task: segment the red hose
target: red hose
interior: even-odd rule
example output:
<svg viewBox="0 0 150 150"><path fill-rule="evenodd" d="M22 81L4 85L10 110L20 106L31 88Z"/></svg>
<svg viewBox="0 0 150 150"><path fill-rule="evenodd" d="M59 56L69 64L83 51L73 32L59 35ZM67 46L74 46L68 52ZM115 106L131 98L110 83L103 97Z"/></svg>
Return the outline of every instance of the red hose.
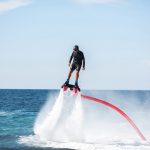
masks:
<svg viewBox="0 0 150 150"><path fill-rule="evenodd" d="M120 109L114 105L110 103L103 100L88 96L84 95L81 95L82 98L94 101L100 103L109 107L113 109L123 116L129 123L134 129L140 137L142 140L146 141L146 139L139 129L131 119Z"/></svg>

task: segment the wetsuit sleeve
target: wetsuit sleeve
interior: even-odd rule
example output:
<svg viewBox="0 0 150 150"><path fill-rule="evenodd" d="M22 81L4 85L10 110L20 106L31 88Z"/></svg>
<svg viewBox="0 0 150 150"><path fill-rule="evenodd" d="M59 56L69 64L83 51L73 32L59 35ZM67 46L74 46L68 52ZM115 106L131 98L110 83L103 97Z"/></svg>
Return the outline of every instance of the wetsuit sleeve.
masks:
<svg viewBox="0 0 150 150"><path fill-rule="evenodd" d="M73 52L70 58L69 62L70 64L73 58Z"/></svg>
<svg viewBox="0 0 150 150"><path fill-rule="evenodd" d="M85 58L83 53L83 68L85 68Z"/></svg>

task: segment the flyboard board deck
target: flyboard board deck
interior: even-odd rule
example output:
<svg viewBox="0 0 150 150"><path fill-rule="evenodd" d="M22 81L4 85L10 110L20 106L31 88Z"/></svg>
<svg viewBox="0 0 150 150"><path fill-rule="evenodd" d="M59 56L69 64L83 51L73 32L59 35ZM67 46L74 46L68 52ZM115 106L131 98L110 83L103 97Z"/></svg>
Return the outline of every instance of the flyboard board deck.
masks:
<svg viewBox="0 0 150 150"><path fill-rule="evenodd" d="M61 88L63 88L64 91L67 91L68 88L75 93L80 92L80 90L79 86L76 86L72 84L65 84L67 83L63 84Z"/></svg>

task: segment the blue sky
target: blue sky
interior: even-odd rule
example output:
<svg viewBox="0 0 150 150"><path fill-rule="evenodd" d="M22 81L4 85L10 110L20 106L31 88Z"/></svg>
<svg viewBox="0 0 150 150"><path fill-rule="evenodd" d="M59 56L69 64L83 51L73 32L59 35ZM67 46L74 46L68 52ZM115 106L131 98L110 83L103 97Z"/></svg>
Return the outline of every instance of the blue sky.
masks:
<svg viewBox="0 0 150 150"><path fill-rule="evenodd" d="M79 45L80 49L84 52L86 60L86 70L80 72L79 86L83 89L140 89L138 90L150 89L150 18L150 0L66 0L45 1L39 0L0 0L0 88L27 88L48 89L59 88L66 79L69 70L68 65L69 58L72 52L72 49L75 44ZM73 74L71 81L73 83L75 74Z"/></svg>

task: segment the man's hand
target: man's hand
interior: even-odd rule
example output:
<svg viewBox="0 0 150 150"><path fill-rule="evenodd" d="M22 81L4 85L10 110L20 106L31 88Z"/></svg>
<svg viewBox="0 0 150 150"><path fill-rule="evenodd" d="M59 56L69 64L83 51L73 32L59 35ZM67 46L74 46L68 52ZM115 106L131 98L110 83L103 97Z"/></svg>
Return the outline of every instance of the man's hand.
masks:
<svg viewBox="0 0 150 150"><path fill-rule="evenodd" d="M85 67L83 67L82 70L85 70Z"/></svg>
<svg viewBox="0 0 150 150"><path fill-rule="evenodd" d="M70 63L68 65L70 68Z"/></svg>

